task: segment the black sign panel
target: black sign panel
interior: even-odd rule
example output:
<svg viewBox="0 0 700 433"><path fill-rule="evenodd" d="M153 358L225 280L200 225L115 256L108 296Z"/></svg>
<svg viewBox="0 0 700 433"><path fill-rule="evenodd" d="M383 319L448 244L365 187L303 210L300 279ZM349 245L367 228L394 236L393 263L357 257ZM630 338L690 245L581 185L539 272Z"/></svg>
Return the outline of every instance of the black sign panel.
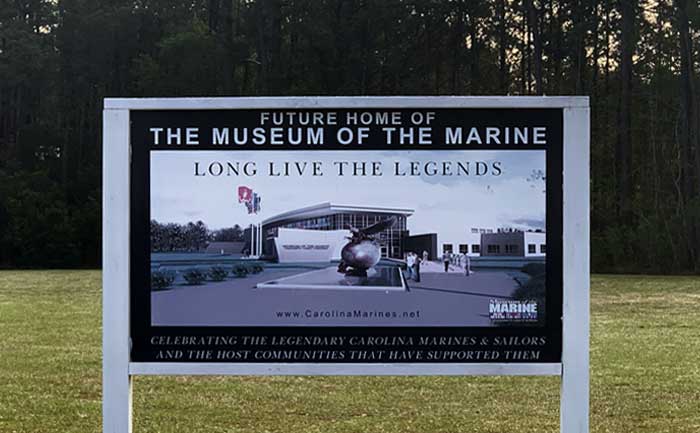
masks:
<svg viewBox="0 0 700 433"><path fill-rule="evenodd" d="M351 363L542 363L561 362L562 268L562 109L383 109L331 109L131 110L131 360L138 362Z"/></svg>

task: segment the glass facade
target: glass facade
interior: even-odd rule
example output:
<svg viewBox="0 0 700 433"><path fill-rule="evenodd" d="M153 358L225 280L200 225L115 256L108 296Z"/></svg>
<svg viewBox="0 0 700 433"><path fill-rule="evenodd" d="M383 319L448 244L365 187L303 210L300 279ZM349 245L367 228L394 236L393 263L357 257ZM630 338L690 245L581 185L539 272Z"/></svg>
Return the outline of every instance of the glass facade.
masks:
<svg viewBox="0 0 700 433"><path fill-rule="evenodd" d="M407 219L405 215L386 213L360 212L341 212L328 215L285 222L265 226L265 231L268 237L273 237L277 235L277 227L285 228L315 230L343 230L349 227L364 228L392 217L396 218L396 222L393 227L385 230L376 235L384 257L403 259L402 239L408 234L406 227Z"/></svg>

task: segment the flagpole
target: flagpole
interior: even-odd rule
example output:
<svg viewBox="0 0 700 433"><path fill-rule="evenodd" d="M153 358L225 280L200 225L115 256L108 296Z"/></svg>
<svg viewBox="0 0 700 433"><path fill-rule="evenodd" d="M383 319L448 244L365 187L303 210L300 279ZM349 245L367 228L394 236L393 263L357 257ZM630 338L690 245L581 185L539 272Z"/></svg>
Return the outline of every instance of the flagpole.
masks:
<svg viewBox="0 0 700 433"><path fill-rule="evenodd" d="M255 256L255 241L254 243L255 238L254 227L253 223L249 223L250 235L250 256L251 258Z"/></svg>
<svg viewBox="0 0 700 433"><path fill-rule="evenodd" d="M256 241L256 242L258 245L258 257L259 259L262 254L262 252L260 247L262 246L262 242L260 242L260 224L255 224L255 229L258 235Z"/></svg>
<svg viewBox="0 0 700 433"><path fill-rule="evenodd" d="M259 259L263 254L263 227L261 217L255 218L260 209L260 198L258 194L254 193L252 189L245 186L238 186L238 199L239 203L245 203L248 210L248 215L253 214L253 221L251 221L249 225L250 235L250 257L252 258Z"/></svg>

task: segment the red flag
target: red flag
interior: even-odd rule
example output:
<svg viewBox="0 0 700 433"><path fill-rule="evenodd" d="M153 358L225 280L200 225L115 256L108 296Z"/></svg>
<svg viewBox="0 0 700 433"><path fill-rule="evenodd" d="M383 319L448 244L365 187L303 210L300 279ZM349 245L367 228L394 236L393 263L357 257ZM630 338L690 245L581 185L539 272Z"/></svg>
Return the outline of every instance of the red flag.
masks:
<svg viewBox="0 0 700 433"><path fill-rule="evenodd" d="M246 203L251 201L252 200L253 190L245 186L239 186L238 189L238 201L239 203L246 202Z"/></svg>

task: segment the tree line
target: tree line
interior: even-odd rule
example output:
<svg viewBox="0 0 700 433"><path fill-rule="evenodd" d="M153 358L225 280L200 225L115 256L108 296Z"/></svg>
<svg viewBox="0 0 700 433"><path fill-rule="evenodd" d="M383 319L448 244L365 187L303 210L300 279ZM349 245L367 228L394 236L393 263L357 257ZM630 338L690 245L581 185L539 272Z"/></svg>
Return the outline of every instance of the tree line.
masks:
<svg viewBox="0 0 700 433"><path fill-rule="evenodd" d="M0 265L5 266L100 266L101 116L102 98L119 96L354 95L589 95L591 99L592 185L591 207L593 270L611 272L700 272L700 164L697 68L700 16L697 3L690 0L79 0L30 0L0 3Z"/></svg>
<svg viewBox="0 0 700 433"><path fill-rule="evenodd" d="M152 252L195 252L204 250L210 242L240 242L244 241L244 231L238 224L232 227L215 230L210 230L202 221L190 222L186 224L170 223L160 223L155 220L150 220L150 243Z"/></svg>

